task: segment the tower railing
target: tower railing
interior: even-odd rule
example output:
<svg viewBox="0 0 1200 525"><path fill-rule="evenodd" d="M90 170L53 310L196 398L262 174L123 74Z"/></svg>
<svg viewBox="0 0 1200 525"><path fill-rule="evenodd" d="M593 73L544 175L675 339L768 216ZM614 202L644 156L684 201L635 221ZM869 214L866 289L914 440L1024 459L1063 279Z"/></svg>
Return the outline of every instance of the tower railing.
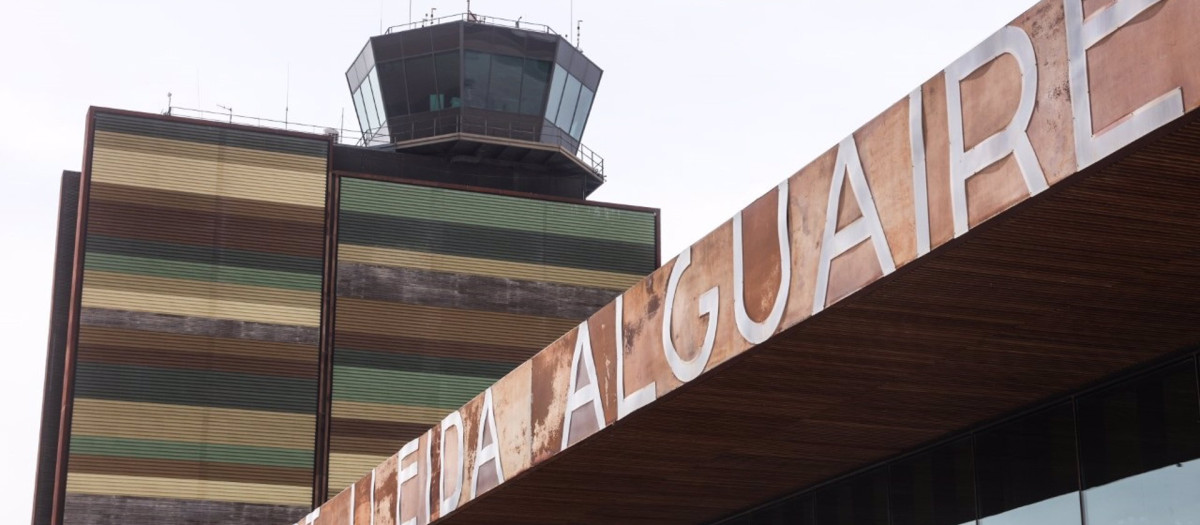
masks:
<svg viewBox="0 0 1200 525"><path fill-rule="evenodd" d="M541 32L558 35L551 27L547 25L508 19L499 17L484 16L477 13L460 13L433 18L427 18L417 21L388 27L384 34L399 32L451 22L460 21Z"/></svg>
<svg viewBox="0 0 1200 525"><path fill-rule="evenodd" d="M452 135L463 134L538 143L556 147L568 154L573 156L585 167L597 175L601 181L607 180L604 173L604 159L593 150L556 127L543 125L540 130L535 125L515 122L509 119L500 120L472 117L465 118L460 114L442 115L410 121L406 125L388 124L394 146L400 146L413 141L435 141L440 138Z"/></svg>
<svg viewBox="0 0 1200 525"><path fill-rule="evenodd" d="M338 128L251 116L181 107L171 106L162 114L166 115L249 126L260 127L320 135L331 135L336 137L336 142L340 144L355 145L363 145L363 134L360 130Z"/></svg>
<svg viewBox="0 0 1200 525"><path fill-rule="evenodd" d="M604 159L593 150L556 127L543 125L540 130L534 125L514 122L510 120L492 120L470 117L464 119L461 114L437 116L408 122L406 126L395 123L389 124L390 139L377 134L365 135L360 130L344 129L229 113L171 106L163 113L166 115L218 122L330 136L339 144L374 147L398 147L416 140L436 140L443 137L460 134L537 143L555 147L574 157L602 181L606 180L604 172Z"/></svg>

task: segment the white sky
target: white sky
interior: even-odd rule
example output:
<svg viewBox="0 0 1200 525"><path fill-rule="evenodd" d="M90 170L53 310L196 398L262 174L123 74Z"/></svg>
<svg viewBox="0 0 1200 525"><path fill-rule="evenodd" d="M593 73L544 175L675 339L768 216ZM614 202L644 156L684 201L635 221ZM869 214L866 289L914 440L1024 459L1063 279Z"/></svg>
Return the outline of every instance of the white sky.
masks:
<svg viewBox="0 0 1200 525"><path fill-rule="evenodd" d="M1032 5L1034 0L808 0L745 2L704 0L574 0L574 18L583 20L582 50L605 70L583 141L604 157L609 182L594 194L593 199L662 208L663 257L665 261L846 136ZM408 22L409 4L403 1L209 0L202 2L3 0L0 7L0 311L6 366L0 385L5 427L0 433L0 507L21 515L31 508L47 334L57 203L61 170L80 170L86 109L93 105L152 112L165 110L169 91L176 106L218 111L217 104L231 106L237 114L283 119L290 77L290 121L337 127L345 110L346 128L357 122L343 74L368 38L384 26ZM474 0L471 10L480 14L547 24L566 35L571 17L570 0ZM412 11L417 21L434 6L440 16L465 11L465 0L413 0Z"/></svg>

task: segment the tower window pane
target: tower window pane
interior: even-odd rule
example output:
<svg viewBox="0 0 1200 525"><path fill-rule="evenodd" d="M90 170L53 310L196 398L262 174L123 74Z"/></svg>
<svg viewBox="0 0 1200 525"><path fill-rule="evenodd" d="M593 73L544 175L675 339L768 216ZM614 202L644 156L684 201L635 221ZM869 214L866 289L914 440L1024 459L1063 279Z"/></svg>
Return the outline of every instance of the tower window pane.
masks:
<svg viewBox="0 0 1200 525"><path fill-rule="evenodd" d="M557 127L565 131L569 130L578 100L581 88L581 83L573 76L568 74L561 102L555 123Z"/></svg>
<svg viewBox="0 0 1200 525"><path fill-rule="evenodd" d="M550 79L550 62L530 59L524 59L523 77L521 90L520 113L530 115L536 115L540 112L547 85Z"/></svg>
<svg viewBox="0 0 1200 525"><path fill-rule="evenodd" d="M523 63L523 58L499 55L492 55L490 80L487 101L487 108L491 110L515 113L519 111L520 103Z"/></svg>
<svg viewBox="0 0 1200 525"><path fill-rule="evenodd" d="M556 121L558 110L560 104L567 75L564 69L555 63L546 110L545 118L552 123Z"/></svg>
<svg viewBox="0 0 1200 525"><path fill-rule="evenodd" d="M491 58L489 54L467 50L464 54L464 102L467 107L480 108L486 108L486 103L490 76Z"/></svg>

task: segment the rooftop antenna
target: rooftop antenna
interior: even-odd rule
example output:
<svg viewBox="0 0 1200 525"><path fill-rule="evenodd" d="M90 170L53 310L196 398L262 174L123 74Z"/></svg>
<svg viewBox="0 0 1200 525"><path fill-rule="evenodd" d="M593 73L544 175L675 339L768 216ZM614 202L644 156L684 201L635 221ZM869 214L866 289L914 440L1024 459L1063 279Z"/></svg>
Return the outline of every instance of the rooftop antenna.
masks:
<svg viewBox="0 0 1200 525"><path fill-rule="evenodd" d="M168 101L168 105L166 113L167 115L171 115L172 109L172 98L173 94L170 92L167 93Z"/></svg>
<svg viewBox="0 0 1200 525"><path fill-rule="evenodd" d="M582 49L580 44L581 40L581 28L582 20L578 20L576 25L575 32L575 39L576 41L575 46L582 54Z"/></svg>
<svg viewBox="0 0 1200 525"><path fill-rule="evenodd" d="M432 7L430 13L429 17L430 21L430 25L433 25L436 13L436 7Z"/></svg>
<svg viewBox="0 0 1200 525"><path fill-rule="evenodd" d="M233 117L233 109L230 107L225 106L220 104L216 104L218 107L223 109L229 112L229 121L232 125Z"/></svg>

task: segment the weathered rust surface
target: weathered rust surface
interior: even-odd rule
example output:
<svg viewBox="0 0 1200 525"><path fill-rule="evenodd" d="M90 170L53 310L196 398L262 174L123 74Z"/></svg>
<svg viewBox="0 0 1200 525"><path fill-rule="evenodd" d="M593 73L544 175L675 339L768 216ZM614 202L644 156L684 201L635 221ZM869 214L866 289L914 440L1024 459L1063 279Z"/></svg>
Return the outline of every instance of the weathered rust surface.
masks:
<svg viewBox="0 0 1200 525"><path fill-rule="evenodd" d="M819 482L1200 341L1200 210L1200 67L1200 0L1163 0L1147 9L1069 59L1069 7L1085 13L1084 24L1115 3L1044 0L946 70L897 103L591 317L490 389L504 480L475 478L486 393L458 411L462 428L429 431L399 463L419 465L419 475L403 487L399 521L428 514L440 523L701 523L779 494ZM1087 111L1101 140L1124 134L1128 147L1103 147L1099 160L1082 155L1075 129L1079 111ZM1159 120L1146 124L1134 113L1178 88L1180 95ZM1085 57L1090 104L1083 106L1070 72ZM455 446L443 456L440 443L464 432L464 468L458 473ZM972 163L970 151L999 143L1000 156ZM465 487L451 511L444 506L441 487ZM918 184L915 150L924 156L925 184ZM378 503L375 523L391 523ZM480 480L489 490L470 493Z"/></svg>

